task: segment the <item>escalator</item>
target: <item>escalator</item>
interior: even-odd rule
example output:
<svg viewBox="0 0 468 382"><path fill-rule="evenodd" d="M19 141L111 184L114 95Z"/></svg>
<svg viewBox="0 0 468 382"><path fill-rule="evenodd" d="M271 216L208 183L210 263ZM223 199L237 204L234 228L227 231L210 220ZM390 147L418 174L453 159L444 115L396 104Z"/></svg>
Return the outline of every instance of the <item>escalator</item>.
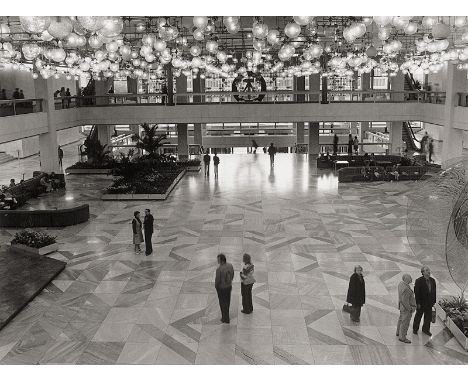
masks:
<svg viewBox="0 0 468 382"><path fill-rule="evenodd" d="M420 84L416 81L415 80L411 72L409 72L404 75L404 90L407 91L411 91L411 92L420 90ZM414 93L410 93L408 99L411 100L416 100L418 95Z"/></svg>
<svg viewBox="0 0 468 382"><path fill-rule="evenodd" d="M411 125L410 122L403 122L402 131L402 140L407 143L406 144L408 151L421 152L421 143L416 137L413 130Z"/></svg>

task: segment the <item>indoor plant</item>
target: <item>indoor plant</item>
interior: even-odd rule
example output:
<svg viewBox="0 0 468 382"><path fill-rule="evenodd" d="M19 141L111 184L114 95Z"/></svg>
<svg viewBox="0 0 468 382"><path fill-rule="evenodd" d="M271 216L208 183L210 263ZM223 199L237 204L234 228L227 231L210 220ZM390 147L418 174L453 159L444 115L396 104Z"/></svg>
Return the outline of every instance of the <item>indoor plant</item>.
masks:
<svg viewBox="0 0 468 382"><path fill-rule="evenodd" d="M45 232L41 232L29 230L23 230L16 233L11 243L11 249L18 251L28 252L35 254L44 255L55 251L58 249L58 245L56 241L56 237L50 235Z"/></svg>

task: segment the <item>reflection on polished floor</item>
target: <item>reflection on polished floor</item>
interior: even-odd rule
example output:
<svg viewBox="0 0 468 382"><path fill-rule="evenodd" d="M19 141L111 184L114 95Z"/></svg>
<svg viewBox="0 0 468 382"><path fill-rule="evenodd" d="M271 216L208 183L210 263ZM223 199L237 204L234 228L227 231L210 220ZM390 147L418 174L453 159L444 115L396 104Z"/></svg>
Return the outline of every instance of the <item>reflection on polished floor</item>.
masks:
<svg viewBox="0 0 468 382"><path fill-rule="evenodd" d="M199 174L185 176L165 202L101 202L100 189L110 181L104 177L69 177L65 199L90 203L92 217L86 224L51 231L59 236L60 252L53 257L68 262L67 268L25 309L0 332L0 363L5 364L369 364L468 364L468 356L439 320L431 329L434 337L408 335L413 344L405 345L394 335L397 318L397 286L403 273L410 273L414 279L420 275L421 260L412 254L406 238L406 193L418 186L417 182L339 184L333 173L316 169L314 158L310 164L306 155L278 154L274 168L270 167L268 155L222 155L218 180ZM231 308L231 325L221 324L217 298L213 283L216 266L216 254L224 252L236 271ZM155 217L154 255L147 257L133 254L130 223L133 211L151 207ZM363 265L368 299L357 326L341 311L351 273L356 263ZM253 290L254 313L246 316L240 312L240 287L238 275L243 252L251 254L255 265L257 282ZM439 296L456 292L442 258L426 258L424 262L430 266L437 281ZM0 240L6 243L15 231L2 229ZM40 197L36 203L48 203Z"/></svg>

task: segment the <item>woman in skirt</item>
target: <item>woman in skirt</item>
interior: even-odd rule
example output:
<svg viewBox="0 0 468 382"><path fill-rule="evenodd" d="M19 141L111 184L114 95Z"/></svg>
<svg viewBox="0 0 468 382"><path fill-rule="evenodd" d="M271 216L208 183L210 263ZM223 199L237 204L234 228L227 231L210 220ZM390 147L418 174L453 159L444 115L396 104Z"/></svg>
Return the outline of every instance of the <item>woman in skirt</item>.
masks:
<svg viewBox="0 0 468 382"><path fill-rule="evenodd" d="M143 243L142 223L140 219L140 214L139 210L134 212L134 217L132 221L133 239L133 243L135 247L134 249L136 253L141 253L140 244Z"/></svg>

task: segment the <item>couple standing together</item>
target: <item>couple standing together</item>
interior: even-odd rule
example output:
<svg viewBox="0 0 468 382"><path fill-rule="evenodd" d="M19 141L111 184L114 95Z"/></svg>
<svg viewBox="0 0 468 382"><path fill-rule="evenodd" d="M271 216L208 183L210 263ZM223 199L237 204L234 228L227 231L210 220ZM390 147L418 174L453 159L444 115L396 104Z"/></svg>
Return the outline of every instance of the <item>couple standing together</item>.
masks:
<svg viewBox="0 0 468 382"><path fill-rule="evenodd" d="M232 281L234 277L234 269L231 263L227 263L225 254L218 254L217 259L219 265L216 271L215 286L218 295L219 303L222 315L221 322L226 323L230 322L229 314L232 286ZM240 273L241 283L242 304L243 308L241 312L245 314L249 314L253 312L252 295L252 288L255 281L253 274L254 274L254 266L251 262L251 257L247 254L243 254L243 260L242 269Z"/></svg>
<svg viewBox="0 0 468 382"><path fill-rule="evenodd" d="M133 239L134 249L136 253L141 253L140 244L144 241L146 246L145 253L147 256L153 253L152 243L153 225L154 219L149 209L145 209L145 215L142 223L139 210L134 212L134 217L132 221ZM143 236L143 231L144 233L144 239Z"/></svg>

